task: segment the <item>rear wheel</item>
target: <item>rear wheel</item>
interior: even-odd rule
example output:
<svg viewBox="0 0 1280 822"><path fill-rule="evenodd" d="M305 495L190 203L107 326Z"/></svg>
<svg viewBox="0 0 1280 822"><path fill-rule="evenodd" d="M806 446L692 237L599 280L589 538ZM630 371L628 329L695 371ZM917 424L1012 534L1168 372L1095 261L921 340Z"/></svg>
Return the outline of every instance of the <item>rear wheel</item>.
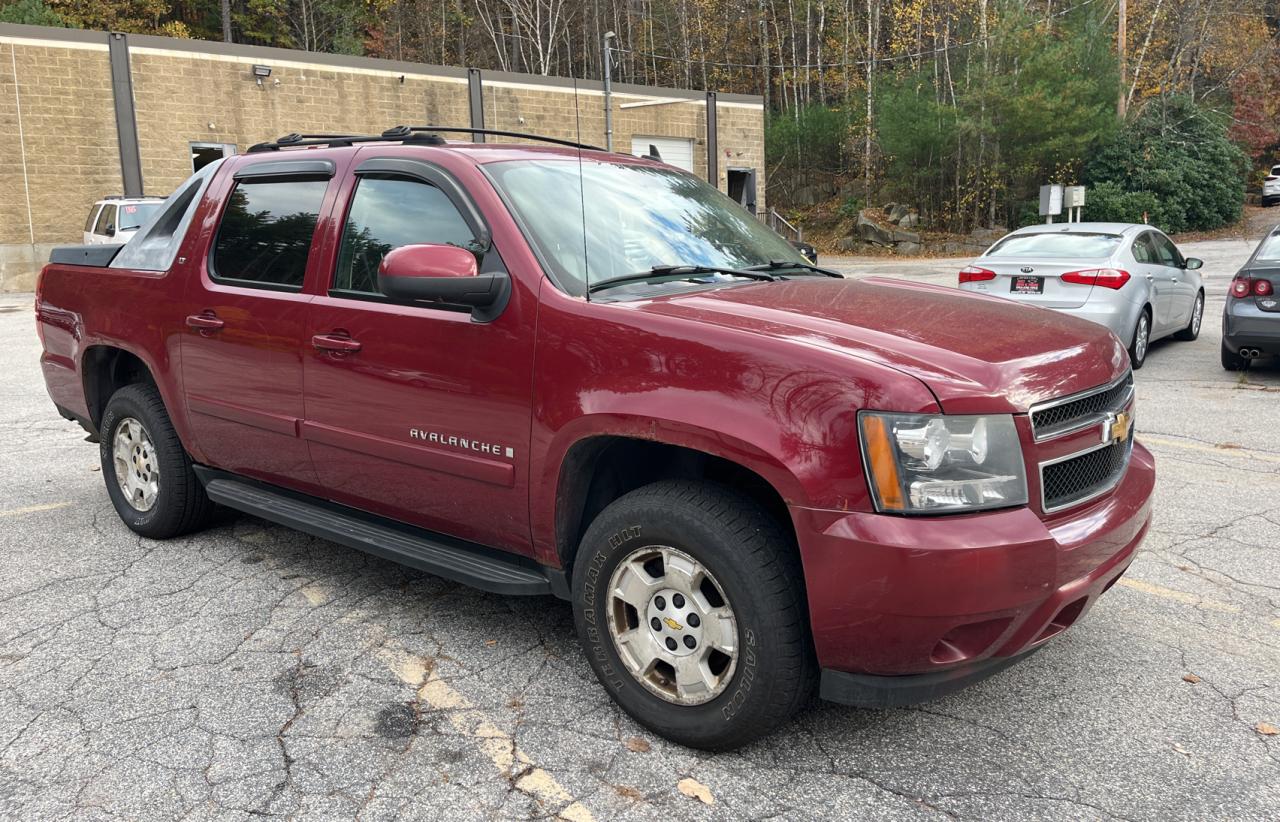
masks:
<svg viewBox="0 0 1280 822"><path fill-rule="evenodd" d="M1175 338L1182 341L1194 341L1198 336L1202 322L1204 306L1204 295L1202 291L1197 293L1190 318L1187 327L1181 330L1175 334Z"/></svg>
<svg viewBox="0 0 1280 822"><path fill-rule="evenodd" d="M192 469L192 465L173 427L157 389L149 384L132 384L120 389L108 401L100 427L100 454L102 471L110 498L119 516L130 529L145 537L161 539L177 536L205 527L215 509Z"/></svg>
<svg viewBox="0 0 1280 822"><path fill-rule="evenodd" d="M1245 370L1248 366L1248 360L1231 351L1223 339L1220 349L1221 364L1224 369L1230 371L1240 371Z"/></svg>
<svg viewBox="0 0 1280 822"><path fill-rule="evenodd" d="M1132 368L1136 370L1143 368L1150 341L1150 335L1151 315L1149 310L1144 308L1137 321L1128 350Z"/></svg>
<svg viewBox="0 0 1280 822"><path fill-rule="evenodd" d="M608 506L590 526L578 554L573 575L575 622L589 663L612 698L634 719L667 739L696 748L725 751L764 735L789 718L810 697L816 677L800 566L792 546L777 524L749 499L726 487L694 481L664 481L633 491Z"/></svg>

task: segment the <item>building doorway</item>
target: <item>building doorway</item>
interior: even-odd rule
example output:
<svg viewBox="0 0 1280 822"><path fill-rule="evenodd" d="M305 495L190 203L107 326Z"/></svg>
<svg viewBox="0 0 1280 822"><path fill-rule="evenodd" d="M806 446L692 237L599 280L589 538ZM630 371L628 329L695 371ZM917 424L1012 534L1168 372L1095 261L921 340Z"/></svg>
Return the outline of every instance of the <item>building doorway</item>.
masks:
<svg viewBox="0 0 1280 822"><path fill-rule="evenodd" d="M728 168L727 173L727 190L728 196L754 215L757 210L757 173L755 168Z"/></svg>
<svg viewBox="0 0 1280 822"><path fill-rule="evenodd" d="M236 153L236 144L197 142L189 143L191 155L192 169L193 173L198 171L205 166L214 161Z"/></svg>

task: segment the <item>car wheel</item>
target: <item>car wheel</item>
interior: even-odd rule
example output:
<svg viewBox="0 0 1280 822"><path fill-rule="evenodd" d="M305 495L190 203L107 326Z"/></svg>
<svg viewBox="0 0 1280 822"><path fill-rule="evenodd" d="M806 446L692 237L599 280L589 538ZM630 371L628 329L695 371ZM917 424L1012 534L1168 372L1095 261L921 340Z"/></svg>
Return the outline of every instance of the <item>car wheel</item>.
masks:
<svg viewBox="0 0 1280 822"><path fill-rule="evenodd" d="M163 539L191 532L207 524L215 509L192 469L192 464L173 427L157 389L150 384L132 384L118 390L107 403L100 427L100 455L102 472L110 498L121 520L132 530L145 537Z"/></svg>
<svg viewBox="0 0 1280 822"><path fill-rule="evenodd" d="M1175 338L1182 341L1194 341L1198 336L1202 322L1204 305L1204 295L1202 291L1197 293L1193 307L1192 314L1189 320L1187 327L1179 331L1175 334Z"/></svg>
<svg viewBox="0 0 1280 822"><path fill-rule="evenodd" d="M1128 350L1133 370L1142 369L1150 342L1150 328L1151 316L1149 310L1144 309L1137 320Z"/></svg>
<svg viewBox="0 0 1280 822"><path fill-rule="evenodd" d="M1222 340L1220 348L1220 354L1222 367L1226 370L1231 371L1242 371L1247 369L1248 365L1248 360L1231 351L1227 345L1226 341Z"/></svg>
<svg viewBox="0 0 1280 822"><path fill-rule="evenodd" d="M576 629L592 669L612 698L637 721L661 736L684 745L710 750L730 750L768 733L795 713L811 695L816 677L801 570L794 548L777 523L748 498L724 486L692 481L662 481L631 492L612 503L593 521L584 538L572 573Z"/></svg>

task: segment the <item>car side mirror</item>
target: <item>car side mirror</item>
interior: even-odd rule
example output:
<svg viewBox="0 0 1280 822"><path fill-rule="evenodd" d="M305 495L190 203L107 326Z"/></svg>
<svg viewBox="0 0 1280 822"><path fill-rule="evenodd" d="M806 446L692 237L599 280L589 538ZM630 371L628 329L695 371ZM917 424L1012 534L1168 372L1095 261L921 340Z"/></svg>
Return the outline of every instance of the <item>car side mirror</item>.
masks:
<svg viewBox="0 0 1280 822"><path fill-rule="evenodd" d="M508 278L503 274L479 274L476 256L470 251L456 246L441 244L412 244L394 249L384 256L379 266L377 278L379 290L386 296L397 301L435 302L472 307L476 309L492 307L504 296Z"/></svg>
<svg viewBox="0 0 1280 822"><path fill-rule="evenodd" d="M1184 268L1190 270L1200 269L1203 265L1203 261L1199 258L1189 257L1184 262Z"/></svg>
<svg viewBox="0 0 1280 822"><path fill-rule="evenodd" d="M116 232L114 224L108 224L105 229L106 236L114 236Z"/></svg>

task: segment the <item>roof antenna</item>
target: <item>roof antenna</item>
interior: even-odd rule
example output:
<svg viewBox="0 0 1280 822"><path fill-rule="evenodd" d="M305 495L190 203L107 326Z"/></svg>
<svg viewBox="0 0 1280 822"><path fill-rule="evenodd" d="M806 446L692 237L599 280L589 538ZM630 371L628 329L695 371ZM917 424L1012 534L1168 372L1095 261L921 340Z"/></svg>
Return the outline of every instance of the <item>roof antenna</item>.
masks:
<svg viewBox="0 0 1280 822"><path fill-rule="evenodd" d="M657 162L663 162L658 149L656 145L650 143L648 152L640 158L650 160Z"/></svg>
<svg viewBox="0 0 1280 822"><path fill-rule="evenodd" d="M575 119L575 140L578 145L577 151L583 240L583 276L587 302L590 302L590 279L588 255L588 245L586 229L585 186L583 168L583 149L581 143L581 129L579 109L579 99L577 77L573 76Z"/></svg>

